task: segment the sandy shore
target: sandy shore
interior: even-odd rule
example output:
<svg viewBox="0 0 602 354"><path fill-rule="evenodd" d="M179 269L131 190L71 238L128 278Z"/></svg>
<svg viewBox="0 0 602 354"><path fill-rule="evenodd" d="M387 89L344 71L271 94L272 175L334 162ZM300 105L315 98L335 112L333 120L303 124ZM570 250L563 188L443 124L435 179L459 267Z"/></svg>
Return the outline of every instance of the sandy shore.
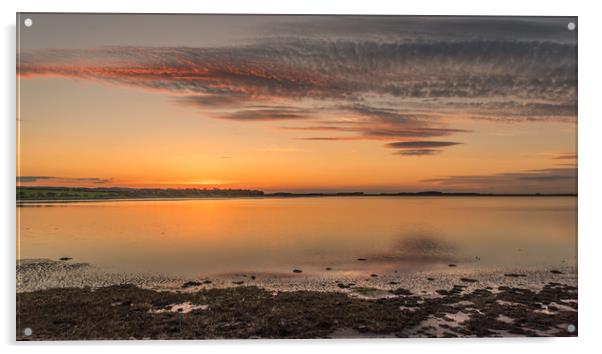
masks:
<svg viewBox="0 0 602 354"><path fill-rule="evenodd" d="M461 265L432 271L391 271L378 274L367 272L331 269L319 272L311 272L296 270L285 272L246 272L209 274L198 277L188 277L156 274L112 272L84 263L72 260L58 261L47 259L25 259L17 262L17 292L25 292L55 288L78 287L90 287L94 288L113 285L131 284L145 289L179 291L196 291L202 289L225 288L243 285L253 286L276 291L337 291L349 293L355 288L374 288L386 291L393 290L401 286L415 293L428 294L435 294L437 290L462 283L468 290L499 286L522 287L537 291L550 282L558 282L572 286L577 286L576 267L564 265L550 268L518 268L505 270L465 268Z"/></svg>
<svg viewBox="0 0 602 354"><path fill-rule="evenodd" d="M18 340L68 339L217 338L347 338L368 337L577 336L577 288L576 269L569 267L550 269L517 269L512 271L464 270L456 268L435 272L396 272L381 275L330 271L318 274L284 273L221 274L191 279L157 275L111 273L87 264L70 261L36 260L22 260L17 264ZM25 328L32 328L32 336L23 335Z"/></svg>

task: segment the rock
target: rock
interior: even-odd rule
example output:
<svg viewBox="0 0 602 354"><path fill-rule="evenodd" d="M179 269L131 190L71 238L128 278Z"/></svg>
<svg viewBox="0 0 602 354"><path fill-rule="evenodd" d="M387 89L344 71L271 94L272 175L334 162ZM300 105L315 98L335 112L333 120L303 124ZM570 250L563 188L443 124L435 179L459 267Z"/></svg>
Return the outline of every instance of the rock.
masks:
<svg viewBox="0 0 602 354"><path fill-rule="evenodd" d="M327 267L326 266L325 270L329 271L333 269L331 267Z"/></svg>
<svg viewBox="0 0 602 354"><path fill-rule="evenodd" d="M368 259L362 258L357 258L357 261L365 261Z"/></svg>
<svg viewBox="0 0 602 354"><path fill-rule="evenodd" d="M350 288L350 285L342 283L338 283L337 285L339 288L346 289Z"/></svg>
<svg viewBox="0 0 602 354"><path fill-rule="evenodd" d="M357 335L354 330L363 329L368 336L387 336L397 333L410 337L445 336L490 336L509 335L532 336L576 336L578 331L577 304L577 287L560 284L550 282L541 290L501 287L499 291L469 290L457 285L437 292L437 297L418 289L414 295L403 289L394 290L401 295L395 295L371 288L354 288L335 292L284 291L280 293L254 287L240 286L223 289L193 293L182 290L181 294L143 289L130 285L120 285L96 288L58 288L17 294L18 319L49 339L82 339L91 338L112 339L143 338L187 339L246 338L252 336L267 338L321 338L326 336ZM341 285L341 290L350 286L345 279ZM203 311L209 307L200 303L209 303L213 310ZM567 329L568 324L573 324L571 334ZM16 333L18 337L23 330L20 326ZM335 284L333 279L327 283L330 287ZM229 280L241 280L243 276ZM200 283L204 279L193 279ZM444 278L435 280L443 282Z"/></svg>
<svg viewBox="0 0 602 354"><path fill-rule="evenodd" d="M550 270L550 273L555 274L564 274L560 271L556 270Z"/></svg>
<svg viewBox="0 0 602 354"><path fill-rule="evenodd" d="M372 274L369 276L374 277L378 277L378 275L376 274Z"/></svg>
<svg viewBox="0 0 602 354"><path fill-rule="evenodd" d="M209 280L205 280L204 279L203 284L210 284L213 282Z"/></svg>
<svg viewBox="0 0 602 354"><path fill-rule="evenodd" d="M68 261L74 259L70 257L62 257L58 259L61 261Z"/></svg>
<svg viewBox="0 0 602 354"><path fill-rule="evenodd" d="M390 281L389 284L391 285L395 285L400 284L398 282L394 281Z"/></svg>
<svg viewBox="0 0 602 354"><path fill-rule="evenodd" d="M427 280L430 281L434 281L435 279L431 277L427 277Z"/></svg>
<svg viewBox="0 0 602 354"><path fill-rule="evenodd" d="M447 265L449 266L447 267L455 267L458 265L451 263Z"/></svg>
<svg viewBox="0 0 602 354"><path fill-rule="evenodd" d="M201 282L193 281L188 281L182 285L182 288L188 288L193 287L200 286L204 283Z"/></svg>
<svg viewBox="0 0 602 354"><path fill-rule="evenodd" d="M460 280L464 282L473 283L478 282L478 280L469 278L461 278Z"/></svg>
<svg viewBox="0 0 602 354"><path fill-rule="evenodd" d="M251 275L251 279L255 280L256 278L256 276L255 275Z"/></svg>
<svg viewBox="0 0 602 354"><path fill-rule="evenodd" d="M504 276L509 277L526 277L526 275L525 274L511 273L505 273Z"/></svg>
<svg viewBox="0 0 602 354"><path fill-rule="evenodd" d="M233 281L232 283L236 285L240 285L244 283L244 281Z"/></svg>
<svg viewBox="0 0 602 354"><path fill-rule="evenodd" d="M293 269L293 273L302 273L302 270L298 269Z"/></svg>
<svg viewBox="0 0 602 354"><path fill-rule="evenodd" d="M392 293L396 295L403 295L408 296L412 295L412 292L406 289L402 288L400 288L390 291Z"/></svg>

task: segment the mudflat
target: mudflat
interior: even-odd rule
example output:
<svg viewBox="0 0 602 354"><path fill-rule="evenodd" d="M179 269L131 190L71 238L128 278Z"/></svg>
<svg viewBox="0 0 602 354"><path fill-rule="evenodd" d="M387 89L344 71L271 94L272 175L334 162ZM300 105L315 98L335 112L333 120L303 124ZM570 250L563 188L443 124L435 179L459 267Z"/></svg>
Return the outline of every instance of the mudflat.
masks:
<svg viewBox="0 0 602 354"><path fill-rule="evenodd" d="M521 273L461 273L422 273L359 278L327 279L304 275L297 278L284 276L233 274L193 280L104 273L87 264L44 260L30 260L17 266L18 287L17 300L17 340L138 339L300 338L417 337L577 336L577 294L576 279L570 269L533 271ZM55 279L53 283L19 283L19 276L35 280L34 272L39 280Z"/></svg>

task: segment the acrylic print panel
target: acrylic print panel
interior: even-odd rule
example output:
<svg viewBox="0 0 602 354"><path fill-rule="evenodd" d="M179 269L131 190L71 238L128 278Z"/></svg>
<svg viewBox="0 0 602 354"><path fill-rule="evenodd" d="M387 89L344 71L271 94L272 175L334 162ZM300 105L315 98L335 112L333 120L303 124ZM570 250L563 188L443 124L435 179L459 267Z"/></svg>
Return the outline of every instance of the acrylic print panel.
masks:
<svg viewBox="0 0 602 354"><path fill-rule="evenodd" d="M68 14L21 13L17 17L18 38L17 295L17 340L140 339L577 336L577 17L468 17Z"/></svg>

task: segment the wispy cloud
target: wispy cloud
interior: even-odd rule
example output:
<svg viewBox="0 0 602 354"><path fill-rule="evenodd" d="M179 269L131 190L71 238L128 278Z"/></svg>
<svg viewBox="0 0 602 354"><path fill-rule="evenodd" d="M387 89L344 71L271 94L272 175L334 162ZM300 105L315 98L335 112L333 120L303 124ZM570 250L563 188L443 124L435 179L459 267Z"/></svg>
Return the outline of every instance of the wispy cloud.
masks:
<svg viewBox="0 0 602 354"><path fill-rule="evenodd" d="M343 141L348 140L346 141L353 140L358 140L358 138L356 137L301 137L303 138L298 138L299 140L316 141Z"/></svg>
<svg viewBox="0 0 602 354"><path fill-rule="evenodd" d="M274 107L276 108L248 109L241 110L234 112L221 115L218 117L220 118L239 121L267 121L290 120L302 120L311 118L311 110L296 108L286 108Z"/></svg>
<svg viewBox="0 0 602 354"><path fill-rule="evenodd" d="M217 47L146 47L126 46L85 49L50 49L19 52L18 74L23 78L50 76L92 81L156 91L173 97L174 102L195 107L215 118L246 122L257 121L311 121L312 126L292 128L301 131L329 131L338 135L300 138L311 140L387 140L396 141L447 136L470 132L441 118L451 113L460 114L465 118L510 123L541 121L575 123L577 103L576 41L560 24L563 20L527 18L501 19L475 18L397 18L343 17L335 18L313 17L301 23L279 24L281 36L259 35L246 43ZM414 154L431 155L440 150L413 148ZM333 123L332 116L350 118Z"/></svg>
<svg viewBox="0 0 602 354"><path fill-rule="evenodd" d="M443 151L440 148L448 147L461 144L457 142L443 141L400 141L386 144L387 147L397 149L399 150L395 154L403 156L428 156L437 154Z"/></svg>
<svg viewBox="0 0 602 354"><path fill-rule="evenodd" d="M422 182L449 188L461 190L468 189L473 190L507 192L520 190L531 193L544 192L554 192L577 193L577 168L564 167L556 168L538 169L515 172L501 173L486 175L455 175L422 180Z"/></svg>
<svg viewBox="0 0 602 354"><path fill-rule="evenodd" d="M571 154L561 154L556 156L555 159L566 160L576 160L577 158L577 154L575 153Z"/></svg>
<svg viewBox="0 0 602 354"><path fill-rule="evenodd" d="M407 141L405 142L397 142L387 143L387 147L399 149L406 149L427 148L436 148L452 146L461 144L457 142L441 141Z"/></svg>
<svg viewBox="0 0 602 354"><path fill-rule="evenodd" d="M265 98L293 98L336 99L349 103L367 99L370 94L392 99L453 98L477 115L486 115L487 109L504 107L509 114L530 116L569 115L574 114L576 91L576 45L547 42L506 42L486 41L409 43L399 42L335 42L312 40L290 39L223 48L149 47L108 47L85 50L42 50L20 53L19 74L24 77L51 75L103 81L118 84L165 91L185 96L184 101L205 106L215 106ZM396 121L414 119L396 111L394 106L388 108L361 104L353 107L358 113ZM524 101L514 101L511 97L521 97ZM511 58L512 64L506 62Z"/></svg>
<svg viewBox="0 0 602 354"><path fill-rule="evenodd" d="M112 182L111 178L86 177L80 178L66 177L46 176L16 176L16 183L30 183L43 182L45 181L50 182L73 183L85 183L100 184L104 184Z"/></svg>
<svg viewBox="0 0 602 354"><path fill-rule="evenodd" d="M411 149L407 150L400 150L394 153L396 154L404 156L428 156L437 154L443 151L439 149Z"/></svg>

